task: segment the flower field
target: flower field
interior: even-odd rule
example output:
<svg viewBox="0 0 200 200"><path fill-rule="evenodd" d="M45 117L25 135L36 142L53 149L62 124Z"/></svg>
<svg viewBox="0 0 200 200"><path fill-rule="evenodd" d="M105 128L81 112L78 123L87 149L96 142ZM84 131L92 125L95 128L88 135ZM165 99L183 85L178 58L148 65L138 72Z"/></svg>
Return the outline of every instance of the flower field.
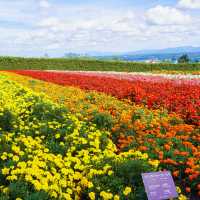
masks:
<svg viewBox="0 0 200 200"><path fill-rule="evenodd" d="M43 71L32 71L22 70L20 71L15 71L15 72L23 75L27 75L35 78L62 85L73 86L77 86L82 89L87 90L94 90L99 92L103 92L110 95L114 96L120 99L129 99L137 104L141 104L146 105L150 108L158 108L162 107L166 109L170 112L174 112L181 115L181 116L187 123L200 125L200 83L199 79L191 80L173 80L165 79L158 77L149 77L139 76L127 77L127 80L123 77L115 75L115 77L101 76L95 73L91 75L78 73L47 72ZM123 80L119 80L120 77Z"/></svg>
<svg viewBox="0 0 200 200"><path fill-rule="evenodd" d="M93 73L70 72L22 71L0 72L0 134L0 157L1 161L0 184L0 199L92 199L136 200L147 199L141 177L141 172L168 170L172 172L179 194L179 199L198 199L200 195L200 133L200 84L199 79L188 80L184 79L180 80L163 78L159 76L128 75Z"/></svg>
<svg viewBox="0 0 200 200"><path fill-rule="evenodd" d="M124 153L116 154L116 146L109 137L110 133L106 131L99 131L92 123L81 121L74 115L69 113L66 108L52 102L42 95L35 93L28 89L14 82L8 80L5 76L0 76L1 110L1 125L0 149L1 167L1 199L12 199L16 198L21 199L81 199L94 199L95 195L105 199L118 198L125 199L130 195L130 198L142 198L144 191L141 187L140 172L149 168L155 170L157 166L157 161L148 160L148 155L135 150L131 150ZM125 178L130 174L123 174L119 168L126 172L126 166L136 168L138 170L132 174L135 180ZM135 183L135 192L131 193L133 180Z"/></svg>

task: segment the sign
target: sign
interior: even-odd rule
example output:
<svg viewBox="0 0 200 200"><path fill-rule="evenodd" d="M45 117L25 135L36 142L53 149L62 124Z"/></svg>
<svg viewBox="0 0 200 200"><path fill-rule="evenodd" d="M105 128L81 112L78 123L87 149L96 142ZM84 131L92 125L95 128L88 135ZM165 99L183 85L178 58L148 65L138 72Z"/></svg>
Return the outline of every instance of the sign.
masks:
<svg viewBox="0 0 200 200"><path fill-rule="evenodd" d="M145 190L147 194L148 200L163 200L170 199L178 197L178 194L176 190L176 186L175 185L172 177L170 172L168 171L164 171L162 172L143 173L142 172L142 177L145 188Z"/></svg>

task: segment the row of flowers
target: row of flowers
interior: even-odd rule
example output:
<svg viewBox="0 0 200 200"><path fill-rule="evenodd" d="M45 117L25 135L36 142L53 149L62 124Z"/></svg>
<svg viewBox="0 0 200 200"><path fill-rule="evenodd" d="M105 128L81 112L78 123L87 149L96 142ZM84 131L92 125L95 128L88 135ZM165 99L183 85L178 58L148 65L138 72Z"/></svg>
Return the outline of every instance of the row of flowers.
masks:
<svg viewBox="0 0 200 200"><path fill-rule="evenodd" d="M177 72L177 74L169 73L167 73L160 71L160 73L142 72L132 72L128 73L124 72L106 72L96 71L98 72L90 71L51 71L51 70L47 72L49 72L64 73L68 75L82 75L94 77L113 78L121 80L137 81L141 81L157 83L162 82L168 82L171 78L173 81L173 83L180 84L185 83L183 84L198 85L200 84L199 74L182 74Z"/></svg>
<svg viewBox="0 0 200 200"><path fill-rule="evenodd" d="M80 89L72 87L65 87L50 83L37 80L31 78L9 73L11 79L20 83L38 92L44 92L56 103L63 104L81 120L87 121L91 121L96 124L99 129L103 130L107 130L111 132L112 140L117 146L119 152L125 152L131 149L137 149L148 154L150 158L159 160L159 167L162 169L167 169L172 171L177 184L181 185L188 195L195 194L200 194L200 190L198 184L200 180L199 167L200 150L198 145L200 141L199 133L199 129L197 126L185 124L176 114L168 114L166 110L150 110L143 106L133 104L129 101L125 102L120 101L113 97L95 92L94 91L86 92Z"/></svg>
<svg viewBox="0 0 200 200"><path fill-rule="evenodd" d="M38 199L42 200L59 199L80 199L89 200L102 199L107 200L112 199L116 200L120 199L124 200L129 199L145 199L146 195L144 189L141 178L141 172L154 171L158 169L159 161L148 158L148 154L135 150L131 150L119 153L115 145L111 139L108 131L97 129L96 125L89 122L89 120L80 120L75 115L70 113L63 105L54 103L47 97L43 94L34 92L21 84L12 81L5 75L0 75L0 199L6 200L13 199ZM78 117L82 118L80 112ZM186 197L180 195L182 199Z"/></svg>
<svg viewBox="0 0 200 200"><path fill-rule="evenodd" d="M168 74L178 74L181 75L179 74L185 75L189 74L194 75L200 75L200 72L198 71L188 71L174 70L176 71L172 70L154 70L156 71L152 71L152 73L156 73L157 74L161 73Z"/></svg>
<svg viewBox="0 0 200 200"><path fill-rule="evenodd" d="M116 97L120 99L128 99L137 104L147 105L149 109L150 108L156 109L161 107L166 109L170 112L175 112L181 116L185 121L186 123L200 126L200 84L195 84L195 79L191 83L186 80L175 80L161 79L154 81L149 81L154 79L153 77L149 78L145 77L135 77L133 76L131 80L127 80L111 77L96 75L87 75L79 73L46 72L44 71L20 70L14 72L16 73L33 77L39 79L58 84L63 85L73 86L77 86L82 89L89 90L93 90L106 93Z"/></svg>

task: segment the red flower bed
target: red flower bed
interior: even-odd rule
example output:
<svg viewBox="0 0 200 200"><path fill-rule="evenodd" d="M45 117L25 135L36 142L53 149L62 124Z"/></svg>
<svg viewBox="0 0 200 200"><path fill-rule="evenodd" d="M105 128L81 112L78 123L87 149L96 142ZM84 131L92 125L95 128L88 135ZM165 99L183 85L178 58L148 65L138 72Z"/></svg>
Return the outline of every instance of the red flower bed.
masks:
<svg viewBox="0 0 200 200"><path fill-rule="evenodd" d="M25 75L42 80L62 85L74 86L78 86L82 89L89 90L93 90L106 93L115 96L120 99L127 98L134 102L138 104L146 104L150 108L158 108L162 107L166 108L170 112L175 112L180 115L185 119L187 123L193 124L200 125L200 84L191 84L187 81L168 80L163 78L163 80L157 81L145 81L140 78L136 78L132 80L119 80L119 78L110 77L106 76L90 75L85 75L80 73L76 74L71 72L69 73L40 71L24 70L13 71L18 74Z"/></svg>

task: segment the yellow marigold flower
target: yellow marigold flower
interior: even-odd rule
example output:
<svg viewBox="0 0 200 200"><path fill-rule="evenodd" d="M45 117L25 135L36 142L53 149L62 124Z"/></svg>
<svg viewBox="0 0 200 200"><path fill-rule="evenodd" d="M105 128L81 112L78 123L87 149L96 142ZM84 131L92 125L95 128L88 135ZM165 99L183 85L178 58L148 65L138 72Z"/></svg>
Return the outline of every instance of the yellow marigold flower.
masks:
<svg viewBox="0 0 200 200"><path fill-rule="evenodd" d="M93 187L93 183L92 182L88 182L88 188L92 188Z"/></svg>
<svg viewBox="0 0 200 200"><path fill-rule="evenodd" d="M115 195L114 198L114 200L120 200L120 199L119 195Z"/></svg>
<svg viewBox="0 0 200 200"><path fill-rule="evenodd" d="M126 187L124 191L123 192L123 193L126 197L130 192L131 194L132 189L131 191L131 187Z"/></svg>
<svg viewBox="0 0 200 200"><path fill-rule="evenodd" d="M105 171L106 171L111 168L113 167L107 164L103 167L104 172Z"/></svg>
<svg viewBox="0 0 200 200"><path fill-rule="evenodd" d="M32 181L33 179L31 175L25 175L25 180L28 181Z"/></svg>
<svg viewBox="0 0 200 200"><path fill-rule="evenodd" d="M80 172L76 172L73 177L76 181L77 180L81 179L82 176Z"/></svg>
<svg viewBox="0 0 200 200"><path fill-rule="evenodd" d="M187 200L187 197L182 194L177 198L180 200Z"/></svg>
<svg viewBox="0 0 200 200"><path fill-rule="evenodd" d="M22 151L20 151L19 154L21 156L23 156L25 153Z"/></svg>
<svg viewBox="0 0 200 200"><path fill-rule="evenodd" d="M79 194L80 193L82 189L80 188L82 187L78 186L77 185L76 190Z"/></svg>
<svg viewBox="0 0 200 200"><path fill-rule="evenodd" d="M12 147L12 151L13 151L18 154L20 152L20 148L14 145Z"/></svg>
<svg viewBox="0 0 200 200"><path fill-rule="evenodd" d="M22 200L22 199L18 197L18 198L15 199L17 200Z"/></svg>
<svg viewBox="0 0 200 200"><path fill-rule="evenodd" d="M57 193L55 191L51 191L53 192L50 192L50 196L56 198L58 197Z"/></svg>
<svg viewBox="0 0 200 200"><path fill-rule="evenodd" d="M178 198L180 200L188 200L188 199L185 195L181 194Z"/></svg>
<svg viewBox="0 0 200 200"><path fill-rule="evenodd" d="M62 146L64 146L64 142L62 142L58 143Z"/></svg>
<svg viewBox="0 0 200 200"><path fill-rule="evenodd" d="M5 194L9 192L9 188L7 187L6 187L1 191Z"/></svg>
<svg viewBox="0 0 200 200"><path fill-rule="evenodd" d="M68 200L72 200L71 196L69 195L71 194L63 193L62 195L64 199Z"/></svg>
<svg viewBox="0 0 200 200"><path fill-rule="evenodd" d="M72 189L68 188L67 188L66 192L69 194L72 194L73 193Z"/></svg>
<svg viewBox="0 0 200 200"><path fill-rule="evenodd" d="M8 155L10 158L14 156L12 155L14 154L10 153Z"/></svg>
<svg viewBox="0 0 200 200"><path fill-rule="evenodd" d="M46 148L44 150L45 153L49 152L49 150L50 149Z"/></svg>
<svg viewBox="0 0 200 200"><path fill-rule="evenodd" d="M142 156L142 159L147 159L148 158L148 154L146 153L145 152Z"/></svg>
<svg viewBox="0 0 200 200"><path fill-rule="evenodd" d="M17 161L15 162L19 161L19 157L15 155L14 157L13 155L13 161Z"/></svg>
<svg viewBox="0 0 200 200"><path fill-rule="evenodd" d="M59 139L60 138L60 134L58 132L55 136L56 139Z"/></svg>
<svg viewBox="0 0 200 200"><path fill-rule="evenodd" d="M113 171L111 170L110 171L109 169L108 174L110 177L113 173Z"/></svg>
<svg viewBox="0 0 200 200"><path fill-rule="evenodd" d="M157 168L160 162L157 160L150 160L148 161L150 165L155 166L153 167Z"/></svg>
<svg viewBox="0 0 200 200"><path fill-rule="evenodd" d="M108 193L104 191L103 190L100 194L101 197L105 200L109 200L113 198L113 194L112 193Z"/></svg>
<svg viewBox="0 0 200 200"><path fill-rule="evenodd" d="M94 192L90 192L89 195L89 196L91 200L95 200L95 193Z"/></svg>
<svg viewBox="0 0 200 200"><path fill-rule="evenodd" d="M9 168L3 168L2 171L3 176L4 175L8 175L10 170Z"/></svg>
<svg viewBox="0 0 200 200"><path fill-rule="evenodd" d="M34 185L36 190L40 191L42 187L42 186L38 180L37 183L36 181Z"/></svg>
<svg viewBox="0 0 200 200"><path fill-rule="evenodd" d="M180 195L181 191L180 186L179 188L177 185L176 190Z"/></svg>
<svg viewBox="0 0 200 200"><path fill-rule="evenodd" d="M2 160L6 160L7 158L7 156L6 155L2 155L1 158Z"/></svg>
<svg viewBox="0 0 200 200"><path fill-rule="evenodd" d="M87 178L83 177L81 181L81 184L87 187L88 186L88 182Z"/></svg>
<svg viewBox="0 0 200 200"><path fill-rule="evenodd" d="M26 162L19 162L17 165L17 166L22 168L26 168L27 165Z"/></svg>
<svg viewBox="0 0 200 200"><path fill-rule="evenodd" d="M17 180L17 176L15 175L11 175L13 176L9 176L8 175L7 180L11 180L12 181Z"/></svg>

